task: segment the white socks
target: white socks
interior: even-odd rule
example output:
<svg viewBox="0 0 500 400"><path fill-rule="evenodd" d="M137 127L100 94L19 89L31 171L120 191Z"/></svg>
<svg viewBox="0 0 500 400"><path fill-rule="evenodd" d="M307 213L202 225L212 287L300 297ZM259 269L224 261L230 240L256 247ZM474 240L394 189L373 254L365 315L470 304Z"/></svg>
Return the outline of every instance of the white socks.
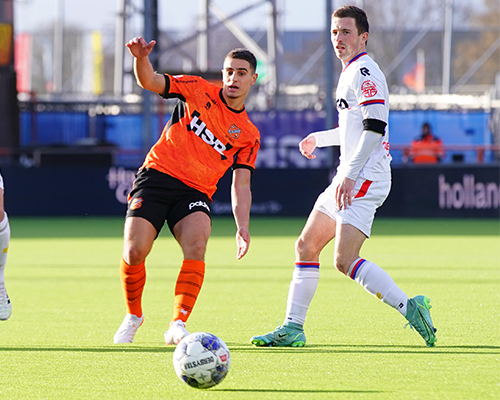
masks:
<svg viewBox="0 0 500 400"><path fill-rule="evenodd" d="M287 303L287 310L284 324L291 322L301 325L304 325L307 312L317 287L319 279L319 262L302 262L296 262L292 280L290 284L289 293Z"/></svg>
<svg viewBox="0 0 500 400"><path fill-rule="evenodd" d="M8 220L7 213L4 212L4 217L0 224L0 284L5 282L4 272L7 258L8 250L10 239L10 228Z"/></svg>
<svg viewBox="0 0 500 400"><path fill-rule="evenodd" d="M358 257L350 267L347 275L364 287L365 290L371 294L397 310L404 316L406 315L408 296L400 289L389 275L384 270L374 263ZM295 268L289 290L286 315L284 324L292 322L300 325L304 325L308 309L316 291L319 279L319 262L302 262L296 262Z"/></svg>
<svg viewBox="0 0 500 400"><path fill-rule="evenodd" d="M347 275L361 285L368 292L381 300L385 303L396 309L404 316L406 315L406 309L408 297L395 283L391 277L381 268L372 262L361 258L356 259L350 267Z"/></svg>

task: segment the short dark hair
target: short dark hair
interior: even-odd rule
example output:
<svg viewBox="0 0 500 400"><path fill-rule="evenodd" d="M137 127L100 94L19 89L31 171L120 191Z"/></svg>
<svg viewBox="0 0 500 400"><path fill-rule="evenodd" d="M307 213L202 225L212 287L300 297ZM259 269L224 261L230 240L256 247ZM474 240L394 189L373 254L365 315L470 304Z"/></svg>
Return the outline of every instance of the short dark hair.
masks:
<svg viewBox="0 0 500 400"><path fill-rule="evenodd" d="M334 11L332 15L332 20L335 16L335 18L354 18L356 26L359 34L365 33L365 32L369 33L369 25L367 16L364 10L352 5L346 5L341 7Z"/></svg>
<svg viewBox="0 0 500 400"><path fill-rule="evenodd" d="M241 48L237 48L230 51L225 58L226 60L227 58L234 59L239 59L247 61L249 63L252 70L252 74L256 72L257 64L257 60L253 53L250 51L246 49Z"/></svg>

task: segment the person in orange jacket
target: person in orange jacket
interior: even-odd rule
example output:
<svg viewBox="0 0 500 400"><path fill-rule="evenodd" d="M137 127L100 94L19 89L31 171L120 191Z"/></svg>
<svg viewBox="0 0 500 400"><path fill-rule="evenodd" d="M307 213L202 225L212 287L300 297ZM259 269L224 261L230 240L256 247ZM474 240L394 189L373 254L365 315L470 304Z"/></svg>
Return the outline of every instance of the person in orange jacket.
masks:
<svg viewBox="0 0 500 400"><path fill-rule="evenodd" d="M412 141L410 151L410 158L413 163L418 164L429 164L441 162L445 154L442 141L437 137L433 135L430 124L426 122L422 127L422 133L419 137Z"/></svg>

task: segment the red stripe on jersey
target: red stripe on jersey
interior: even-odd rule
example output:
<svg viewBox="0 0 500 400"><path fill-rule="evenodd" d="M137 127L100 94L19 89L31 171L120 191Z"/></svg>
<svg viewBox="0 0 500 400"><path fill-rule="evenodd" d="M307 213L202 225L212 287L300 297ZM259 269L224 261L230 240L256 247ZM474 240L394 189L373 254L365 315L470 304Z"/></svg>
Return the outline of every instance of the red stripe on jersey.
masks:
<svg viewBox="0 0 500 400"><path fill-rule="evenodd" d="M375 104L380 104L385 105L385 100L383 99L377 99L373 100L370 100L360 103L360 106L363 106Z"/></svg>
<svg viewBox="0 0 500 400"><path fill-rule="evenodd" d="M359 191L356 195L355 198L361 198L365 196L369 188L372 183L373 182L369 180L365 180L361 187Z"/></svg>

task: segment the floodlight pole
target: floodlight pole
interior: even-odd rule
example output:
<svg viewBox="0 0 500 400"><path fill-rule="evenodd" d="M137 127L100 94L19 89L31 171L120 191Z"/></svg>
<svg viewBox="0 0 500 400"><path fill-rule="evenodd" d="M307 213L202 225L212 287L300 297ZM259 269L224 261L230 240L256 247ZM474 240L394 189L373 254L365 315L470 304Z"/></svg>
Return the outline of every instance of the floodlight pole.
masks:
<svg viewBox="0 0 500 400"><path fill-rule="evenodd" d="M128 0L117 0L117 10L118 10L115 27L115 48L114 71L113 91L115 95L121 97L123 94L124 58L126 18L126 9Z"/></svg>
<svg viewBox="0 0 500 400"><path fill-rule="evenodd" d="M268 72L271 77L269 90L271 95L274 97L274 106L278 107L279 91L279 75L278 71L279 67L278 52L278 45L277 40L278 36L277 29L277 9L276 0L269 0L270 11L268 22L267 37L268 57L269 61L268 66Z"/></svg>
<svg viewBox="0 0 500 400"><path fill-rule="evenodd" d="M325 23L326 25L324 42L325 50L325 87L326 96L325 99L325 108L326 114L325 125L325 129L333 129L334 113L333 90L334 85L333 78L334 69L333 60L333 46L332 48L330 29L331 31L331 16L333 12L332 4L332 0L326 0L326 5L325 14L326 18Z"/></svg>
<svg viewBox="0 0 500 400"><path fill-rule="evenodd" d="M54 30L54 42L53 65L53 92L58 93L62 93L63 79L63 70L64 61L63 57L64 37L64 0L58 0L57 9L57 18Z"/></svg>
<svg viewBox="0 0 500 400"><path fill-rule="evenodd" d="M152 131L153 127L152 118L152 92L145 89L142 92L143 101L142 106L142 128L143 150L144 155L146 155L152 144ZM157 27L157 0L144 0L144 38L148 43L153 39L157 40L160 38L154 37L158 34ZM158 70L158 51L153 48L153 51L149 55L154 70Z"/></svg>
<svg viewBox="0 0 500 400"><path fill-rule="evenodd" d="M199 34L197 40L198 40L197 53L197 64L199 71L206 72L208 69L208 60L209 38L208 34L209 20L209 6L210 0L200 0L200 13L198 26Z"/></svg>
<svg viewBox="0 0 500 400"><path fill-rule="evenodd" d="M453 18L453 0L446 0L445 9L445 24L444 28L443 49L443 61L442 84L442 94L450 94L451 68L451 54L452 40Z"/></svg>

